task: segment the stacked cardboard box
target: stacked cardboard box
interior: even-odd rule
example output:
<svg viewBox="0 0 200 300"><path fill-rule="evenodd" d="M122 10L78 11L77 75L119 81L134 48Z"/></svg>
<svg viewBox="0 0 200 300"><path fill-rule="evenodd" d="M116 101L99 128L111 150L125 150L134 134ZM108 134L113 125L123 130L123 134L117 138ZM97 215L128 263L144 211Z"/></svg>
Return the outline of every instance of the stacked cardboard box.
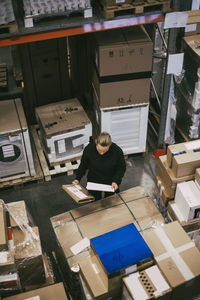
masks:
<svg viewBox="0 0 200 300"><path fill-rule="evenodd" d="M2 245L0 253L0 290L3 295L7 295L15 291L19 291L22 289L29 289L30 286L40 285L45 282L45 270L38 228L29 225L30 222L24 201L14 202L5 205L2 200L0 207L0 213L2 237L1 245ZM12 232L8 240L7 233L7 225L5 221L5 210L9 212L7 216L7 223L10 217L9 223L8 223L12 230Z"/></svg>
<svg viewBox="0 0 200 300"><path fill-rule="evenodd" d="M157 184L164 204L167 205L168 200L174 199L177 184L181 182L186 181L193 180L195 176L196 169L200 166L199 152L200 146L200 139L195 141L187 142L168 146L167 155L160 156L158 163L158 169Z"/></svg>
<svg viewBox="0 0 200 300"><path fill-rule="evenodd" d="M87 263L88 268L88 275L92 270L91 262L88 260L90 256L90 251L89 247L84 249L75 255L71 250L71 247L86 238L90 239L129 224L134 222L134 224L140 232L144 231L156 226L156 227L164 223L164 219L151 199L141 187L136 187L97 202L91 203L65 213L51 218L51 222L58 242L57 257L63 272L67 274L67 280L69 285L70 293L74 292L74 284L73 278L74 274L71 270L76 270L75 266L78 264ZM100 289L98 284L98 289L96 293L100 296L108 296L108 292L102 284ZM92 277L93 281L99 280L97 275ZM95 259L95 255L91 259Z"/></svg>

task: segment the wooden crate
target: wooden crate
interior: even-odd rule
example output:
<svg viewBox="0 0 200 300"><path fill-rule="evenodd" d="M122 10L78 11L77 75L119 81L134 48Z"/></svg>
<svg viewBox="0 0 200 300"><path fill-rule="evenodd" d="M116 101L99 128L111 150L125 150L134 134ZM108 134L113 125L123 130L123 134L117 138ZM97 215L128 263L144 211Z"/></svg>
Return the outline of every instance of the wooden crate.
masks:
<svg viewBox="0 0 200 300"><path fill-rule="evenodd" d="M134 15L138 15L147 13L151 13L159 11L165 12L170 11L170 1L168 0L163 1L155 0L146 0L148 1L143 1L131 3L125 3L118 5L110 6L106 6L101 3L103 2L100 2L103 11L103 15L105 19L112 19L119 16Z"/></svg>
<svg viewBox="0 0 200 300"><path fill-rule="evenodd" d="M65 160L61 162L53 164L50 165L47 158L46 157L38 135L39 128L37 125L33 125L30 130L33 137L33 138L37 153L43 173L46 182L51 180L51 176L58 174L65 173L69 176L74 174L74 170L75 170L79 167L80 163L80 157L76 157L70 160Z"/></svg>

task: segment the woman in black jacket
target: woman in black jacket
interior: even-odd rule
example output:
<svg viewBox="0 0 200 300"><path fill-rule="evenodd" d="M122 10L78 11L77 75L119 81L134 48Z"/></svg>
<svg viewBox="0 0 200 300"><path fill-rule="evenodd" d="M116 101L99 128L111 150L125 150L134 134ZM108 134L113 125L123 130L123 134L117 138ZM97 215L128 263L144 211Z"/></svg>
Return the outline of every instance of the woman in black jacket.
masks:
<svg viewBox="0 0 200 300"><path fill-rule="evenodd" d="M72 184L78 184L88 169L87 181L97 183L111 185L114 189L115 193L119 193L119 186L125 173L126 167L125 161L122 149L119 146L112 142L110 135L106 132L102 132L95 141L96 142L91 141L84 149L80 165L76 173L76 177ZM89 190L90 194L92 194L95 198L97 200L101 199L101 192ZM111 195L114 193L109 192L105 192L105 198Z"/></svg>

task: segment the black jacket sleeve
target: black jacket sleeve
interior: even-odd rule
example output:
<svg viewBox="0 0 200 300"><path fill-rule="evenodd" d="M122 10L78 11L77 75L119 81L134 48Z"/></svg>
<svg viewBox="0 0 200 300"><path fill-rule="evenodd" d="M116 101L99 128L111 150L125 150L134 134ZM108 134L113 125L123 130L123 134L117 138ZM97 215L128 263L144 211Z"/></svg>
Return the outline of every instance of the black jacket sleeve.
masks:
<svg viewBox="0 0 200 300"><path fill-rule="evenodd" d="M79 182L81 179L85 174L88 168L88 166L89 160L88 162L89 151L88 146L86 146L83 152L83 153L79 167L76 172L76 178Z"/></svg>
<svg viewBox="0 0 200 300"><path fill-rule="evenodd" d="M124 157L123 152L121 149L121 148L116 149L118 150L118 162L116 167L116 171L113 177L113 182L116 182L118 185L122 183L121 182L126 170L126 165Z"/></svg>

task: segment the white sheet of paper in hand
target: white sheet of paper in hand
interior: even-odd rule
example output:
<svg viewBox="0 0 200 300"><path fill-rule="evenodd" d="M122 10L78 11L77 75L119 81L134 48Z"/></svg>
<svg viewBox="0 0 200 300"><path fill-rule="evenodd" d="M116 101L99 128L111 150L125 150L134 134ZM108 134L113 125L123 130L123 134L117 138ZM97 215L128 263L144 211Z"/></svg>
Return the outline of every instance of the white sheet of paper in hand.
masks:
<svg viewBox="0 0 200 300"><path fill-rule="evenodd" d="M110 185L104 184L100 184L91 182L87 182L87 187L86 185L87 190L91 190L102 191L110 192L114 192L114 188Z"/></svg>

